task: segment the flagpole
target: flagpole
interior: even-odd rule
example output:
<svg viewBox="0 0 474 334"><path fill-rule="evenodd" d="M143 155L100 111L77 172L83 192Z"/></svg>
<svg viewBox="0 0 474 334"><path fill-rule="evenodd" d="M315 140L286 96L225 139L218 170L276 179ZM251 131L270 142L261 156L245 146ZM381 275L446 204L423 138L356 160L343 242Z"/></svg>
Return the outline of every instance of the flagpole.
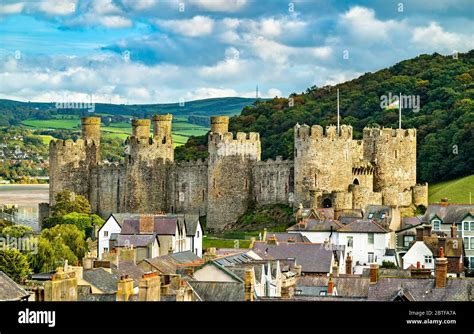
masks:
<svg viewBox="0 0 474 334"><path fill-rule="evenodd" d="M401 95L401 91L399 94L399 129L401 129L401 112L402 106Z"/></svg>
<svg viewBox="0 0 474 334"><path fill-rule="evenodd" d="M339 136L340 128L340 120L339 103L339 89L337 89L337 133Z"/></svg>

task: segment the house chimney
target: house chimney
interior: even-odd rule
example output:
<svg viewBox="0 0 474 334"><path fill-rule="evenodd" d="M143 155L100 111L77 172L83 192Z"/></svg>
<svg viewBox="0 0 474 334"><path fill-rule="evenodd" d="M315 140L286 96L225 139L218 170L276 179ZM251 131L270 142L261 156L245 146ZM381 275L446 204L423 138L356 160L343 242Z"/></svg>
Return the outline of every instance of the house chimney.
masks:
<svg viewBox="0 0 474 334"><path fill-rule="evenodd" d="M427 224L423 226L424 228L424 232L423 230L424 234L423 232L424 237L429 237L431 236L432 226L429 224Z"/></svg>
<svg viewBox="0 0 474 334"><path fill-rule="evenodd" d="M217 251L215 247L211 247L207 249L207 250L204 254L203 258L205 262L208 262L214 260L217 256Z"/></svg>
<svg viewBox="0 0 474 334"><path fill-rule="evenodd" d="M453 223L451 227L451 236L452 238L456 238L457 236L457 228L456 224Z"/></svg>
<svg viewBox="0 0 474 334"><path fill-rule="evenodd" d="M295 268L296 276L299 277L300 277L302 273L302 266L298 264L299 265L295 265L294 270Z"/></svg>
<svg viewBox="0 0 474 334"><path fill-rule="evenodd" d="M273 236L269 236L267 239L267 244L274 245L278 245L278 242L276 237L274 236L276 235L271 235Z"/></svg>
<svg viewBox="0 0 474 334"><path fill-rule="evenodd" d="M264 227L262 239L264 241L266 241L267 235L267 229L265 228Z"/></svg>
<svg viewBox="0 0 474 334"><path fill-rule="evenodd" d="M440 205L445 206L449 205L448 204L449 199L446 197L442 198L440 200Z"/></svg>
<svg viewBox="0 0 474 334"><path fill-rule="evenodd" d="M335 276L333 277L338 277L339 275L339 265L337 261L334 261L332 268L332 274Z"/></svg>
<svg viewBox="0 0 474 334"><path fill-rule="evenodd" d="M444 249L442 246L439 250L439 257L436 261L435 270L435 287L438 288L445 288L446 286L447 274L447 266L448 262L444 255Z"/></svg>
<svg viewBox="0 0 474 334"><path fill-rule="evenodd" d="M350 255L351 254L348 254L346 260L345 267L346 275L352 275L353 271L352 273L352 259Z"/></svg>
<svg viewBox="0 0 474 334"><path fill-rule="evenodd" d="M141 215L139 219L139 233L144 234L150 234L154 232L154 215Z"/></svg>
<svg viewBox="0 0 474 334"><path fill-rule="evenodd" d="M423 241L424 231L424 227L417 227L416 230L416 241Z"/></svg>
<svg viewBox="0 0 474 334"><path fill-rule="evenodd" d="M441 254L441 247L443 250L443 254L444 254L446 247L446 238L444 237L439 237L438 240L439 254ZM438 256L441 257L441 255Z"/></svg>
<svg viewBox="0 0 474 334"><path fill-rule="evenodd" d="M422 268L421 267L420 261L417 261L417 265L416 268L418 269Z"/></svg>
<svg viewBox="0 0 474 334"><path fill-rule="evenodd" d="M254 283L254 273L253 269L248 269L245 271L244 282L244 300L247 301L254 301L254 292L255 288Z"/></svg>
<svg viewBox="0 0 474 334"><path fill-rule="evenodd" d="M334 287L333 274L330 274L328 282L327 291L327 293L328 297L329 295L333 295L334 293Z"/></svg>
<svg viewBox="0 0 474 334"><path fill-rule="evenodd" d="M118 282L118 284L116 296L116 301L129 301L130 296L133 295L133 291L134 287L133 286L133 280L126 275L119 278L121 279Z"/></svg>
<svg viewBox="0 0 474 334"><path fill-rule="evenodd" d="M378 275L378 264L373 263L371 264L370 265L370 284L375 284L377 283Z"/></svg>
<svg viewBox="0 0 474 334"><path fill-rule="evenodd" d="M156 272L144 274L142 279L140 279L139 284L139 295L138 297L139 301L160 301L161 281L159 277Z"/></svg>

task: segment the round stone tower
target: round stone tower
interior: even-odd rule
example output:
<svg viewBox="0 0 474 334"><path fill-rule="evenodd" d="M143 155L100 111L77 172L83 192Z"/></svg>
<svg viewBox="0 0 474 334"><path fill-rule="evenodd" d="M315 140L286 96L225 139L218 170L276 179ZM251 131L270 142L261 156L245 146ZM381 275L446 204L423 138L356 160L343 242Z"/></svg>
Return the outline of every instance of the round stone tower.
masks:
<svg viewBox="0 0 474 334"><path fill-rule="evenodd" d="M150 137L150 129L151 121L148 119L136 119L132 120L132 136L137 138L140 139L146 139Z"/></svg>
<svg viewBox="0 0 474 334"><path fill-rule="evenodd" d="M211 118L211 132L214 133L218 133L223 134L228 132L229 117L227 116L214 116L212 117Z"/></svg>
<svg viewBox="0 0 474 334"><path fill-rule="evenodd" d="M92 141L97 145L95 146L99 146L100 142L100 127L101 121L100 117L83 117L82 119L81 117L82 135L83 138L85 142Z"/></svg>
<svg viewBox="0 0 474 334"><path fill-rule="evenodd" d="M165 138L171 138L172 122L172 114L167 114L165 115L157 115L153 116L153 120L154 138L158 139L162 141L167 139Z"/></svg>

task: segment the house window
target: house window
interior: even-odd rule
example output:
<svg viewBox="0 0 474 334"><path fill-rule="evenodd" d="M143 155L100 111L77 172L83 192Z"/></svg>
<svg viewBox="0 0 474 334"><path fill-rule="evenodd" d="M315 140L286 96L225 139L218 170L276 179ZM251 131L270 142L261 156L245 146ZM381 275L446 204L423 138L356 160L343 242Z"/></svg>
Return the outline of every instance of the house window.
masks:
<svg viewBox="0 0 474 334"><path fill-rule="evenodd" d="M373 211L372 213L371 211L368 216L368 219L372 219L374 215Z"/></svg>
<svg viewBox="0 0 474 334"><path fill-rule="evenodd" d="M463 241L464 243L464 247L467 251L470 247L469 246L469 239L468 237L464 237Z"/></svg>
<svg viewBox="0 0 474 334"><path fill-rule="evenodd" d="M198 249L196 247L195 249L195 253L197 256L198 252Z"/></svg>
<svg viewBox="0 0 474 334"><path fill-rule="evenodd" d="M368 233L368 244L373 245L374 243L374 233Z"/></svg>
<svg viewBox="0 0 474 334"><path fill-rule="evenodd" d="M469 266L469 268L474 268L474 257L470 257Z"/></svg>
<svg viewBox="0 0 474 334"><path fill-rule="evenodd" d="M108 237L109 233L108 231L104 231L104 237Z"/></svg>
<svg viewBox="0 0 474 334"><path fill-rule="evenodd" d="M463 227L464 231L469 231L469 222L464 222L464 229Z"/></svg>
<svg viewBox="0 0 474 334"><path fill-rule="evenodd" d="M199 236L199 231L196 232L196 237L199 238L200 234Z"/></svg>
<svg viewBox="0 0 474 334"><path fill-rule="evenodd" d="M471 237L470 240L470 249L474 249L474 237Z"/></svg>
<svg viewBox="0 0 474 334"><path fill-rule="evenodd" d="M104 247L104 253L108 253L109 252L109 248L108 247Z"/></svg>
<svg viewBox="0 0 474 334"><path fill-rule="evenodd" d="M353 247L353 238L354 237L351 236L347 237L347 247Z"/></svg>
<svg viewBox="0 0 474 334"><path fill-rule="evenodd" d="M411 235L405 235L404 238L404 242L403 246L405 247L409 247L411 242L415 240L415 236Z"/></svg>
<svg viewBox="0 0 474 334"><path fill-rule="evenodd" d="M434 220L432 221L433 225L433 230L438 230L436 231L440 230L440 221L438 220Z"/></svg>
<svg viewBox="0 0 474 334"><path fill-rule="evenodd" d="M425 255L425 264L431 264L433 261L433 257L429 255Z"/></svg>
<svg viewBox="0 0 474 334"><path fill-rule="evenodd" d="M470 230L473 231L474 231L474 221L471 221L470 224Z"/></svg>
<svg viewBox="0 0 474 334"><path fill-rule="evenodd" d="M374 261L374 254L373 252L369 252L368 255L368 261L369 263L373 263Z"/></svg>

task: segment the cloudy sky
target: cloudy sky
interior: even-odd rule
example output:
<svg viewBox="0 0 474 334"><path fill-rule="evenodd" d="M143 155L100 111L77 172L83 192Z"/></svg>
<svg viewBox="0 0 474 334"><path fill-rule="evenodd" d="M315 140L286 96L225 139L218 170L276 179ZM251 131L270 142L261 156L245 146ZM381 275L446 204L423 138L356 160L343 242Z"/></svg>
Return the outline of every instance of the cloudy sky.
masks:
<svg viewBox="0 0 474 334"><path fill-rule="evenodd" d="M366 72L377 70L422 53L443 53L463 52L474 48L474 20L472 0L390 1L347 1L207 0L28 0L24 1L2 0L0 4L0 98L28 101L85 101L121 103L159 103L227 96L254 97L256 84L262 97L287 96L293 92L300 92L313 85L321 86L350 80Z"/></svg>

